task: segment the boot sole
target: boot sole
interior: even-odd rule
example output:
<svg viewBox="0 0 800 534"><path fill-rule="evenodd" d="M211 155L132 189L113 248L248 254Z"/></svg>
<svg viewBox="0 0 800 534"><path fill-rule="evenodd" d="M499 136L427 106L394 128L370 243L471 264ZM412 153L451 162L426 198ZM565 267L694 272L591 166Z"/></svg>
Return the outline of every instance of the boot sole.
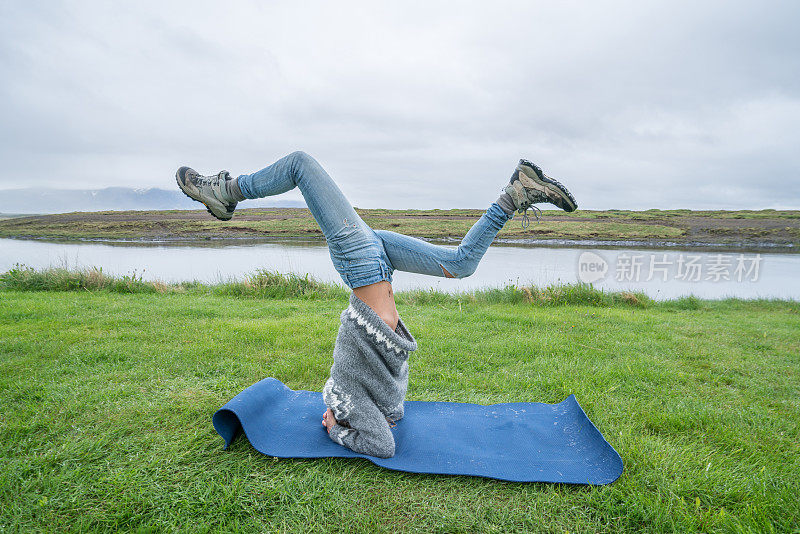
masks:
<svg viewBox="0 0 800 534"><path fill-rule="evenodd" d="M231 220L232 216L232 212L228 212L226 209L226 213L230 213L230 216L226 217L222 217L213 211L211 207L200 199L195 197L187 192L184 188L184 186L181 181L179 175L180 169L176 173L176 182L182 192L189 198L195 201L199 202L205 206L207 211L213 216L219 220L223 221L227 221Z"/></svg>
<svg viewBox="0 0 800 534"><path fill-rule="evenodd" d="M577 210L577 202L569 191L561 184L557 181L544 175L541 169L536 165L526 160L522 159L517 166L517 170L523 172L528 178L541 185L546 185L556 189L566 201L571 209L563 209L567 212L571 212Z"/></svg>

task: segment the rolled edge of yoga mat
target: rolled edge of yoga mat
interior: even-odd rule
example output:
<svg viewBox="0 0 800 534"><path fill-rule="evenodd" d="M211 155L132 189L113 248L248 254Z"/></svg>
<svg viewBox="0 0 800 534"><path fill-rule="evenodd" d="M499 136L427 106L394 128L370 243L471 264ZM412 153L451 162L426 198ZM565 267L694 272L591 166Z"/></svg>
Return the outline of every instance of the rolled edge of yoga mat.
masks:
<svg viewBox="0 0 800 534"><path fill-rule="evenodd" d="M225 442L226 449L242 431L255 449L266 455L288 458L352 457L367 459L381 467L414 473L470 475L515 482L544 482L578 484L608 484L618 479L623 470L622 459L587 416L573 394L558 404L524 402L487 405L446 402L406 401L406 416L393 429L397 446L394 458L382 459L356 453L333 442L320 423L325 407L320 392L293 391L277 379L267 378L243 390L213 415L212 423Z"/></svg>

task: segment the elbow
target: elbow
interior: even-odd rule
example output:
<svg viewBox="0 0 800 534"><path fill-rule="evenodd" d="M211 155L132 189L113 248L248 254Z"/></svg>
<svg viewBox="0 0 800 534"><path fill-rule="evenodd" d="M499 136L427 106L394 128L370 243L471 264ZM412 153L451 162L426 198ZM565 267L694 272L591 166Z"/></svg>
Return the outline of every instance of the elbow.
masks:
<svg viewBox="0 0 800 534"><path fill-rule="evenodd" d="M377 448L374 452L374 456L381 458L392 458L395 454L395 447L393 443L389 445L383 445Z"/></svg>
<svg viewBox="0 0 800 534"><path fill-rule="evenodd" d="M358 452L372 456L383 458L392 458L395 454L395 443L394 438L388 428L388 423L387 426L387 433L379 435L373 434L360 443L362 450Z"/></svg>
<svg viewBox="0 0 800 534"><path fill-rule="evenodd" d="M394 437L388 427L388 422L386 425L386 433L374 444L375 448L374 455L381 458L392 458L395 454L395 444Z"/></svg>

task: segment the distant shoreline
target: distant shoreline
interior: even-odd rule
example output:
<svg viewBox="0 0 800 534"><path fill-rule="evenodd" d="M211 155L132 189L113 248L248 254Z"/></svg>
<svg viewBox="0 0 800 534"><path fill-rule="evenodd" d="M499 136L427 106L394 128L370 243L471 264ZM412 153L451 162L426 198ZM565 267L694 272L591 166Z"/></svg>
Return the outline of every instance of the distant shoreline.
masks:
<svg viewBox="0 0 800 534"><path fill-rule="evenodd" d="M621 241L541 239L513 239L497 238L492 242L493 246L564 248L619 249L652 249L656 250L673 249L689 249L708 252L800 253L800 247L793 244L778 244L766 242L723 243L672 242L655 240L645 241ZM257 238L237 237L191 238L97 238L73 237L11 236L0 236L0 239L11 239L57 243L88 243L152 246L166 245L173 246L207 246L212 244L216 246L273 243L306 243L323 246L325 242L323 237L290 236ZM452 239L432 239L419 237L434 244L456 246L460 240Z"/></svg>
<svg viewBox="0 0 800 534"><path fill-rule="evenodd" d="M499 245L574 247L678 248L683 247L714 250L753 250L783 252L800 251L800 210L725 211L657 210L639 211L578 211L570 214L552 210L543 212L541 221L532 220L529 228L521 229L521 215L517 216L502 229L496 241ZM28 216L15 215L0 219L0 238L93 242L199 244L204 243L290 241L306 240L324 242L324 237L309 211L304 208L245 208L237 211L231 221L217 221L204 210L170 210L81 212ZM468 209L444 210L406 210L356 209L372 228L390 230L438 243L456 245L483 211Z"/></svg>

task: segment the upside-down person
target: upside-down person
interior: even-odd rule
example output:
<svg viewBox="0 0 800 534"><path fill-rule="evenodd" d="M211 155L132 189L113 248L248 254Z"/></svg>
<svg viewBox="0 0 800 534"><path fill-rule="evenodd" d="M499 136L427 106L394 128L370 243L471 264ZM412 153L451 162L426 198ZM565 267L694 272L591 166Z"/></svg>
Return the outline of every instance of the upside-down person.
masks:
<svg viewBox="0 0 800 534"><path fill-rule="evenodd" d="M408 384L408 354L417 349L417 343L398 314L391 285L393 272L397 270L450 278L463 278L472 274L497 233L516 213L525 214L535 203L550 203L570 213L578 207L575 199L563 185L544 174L538 166L526 160L520 161L500 196L471 228L456 249L439 246L395 232L371 229L358 215L334 182L316 160L303 152L294 152L258 172L232 178L226 170L212 176L202 176L189 167L181 167L176 174L178 185L187 196L204 204L212 215L221 220L231 220L238 202L280 194L298 187L327 241L333 264L347 286L352 289L348 308L342 312L330 375L323 389L323 398L327 408L321 420L332 440L356 452L386 458L394 455L395 443L391 428L404 414L403 406Z"/></svg>

